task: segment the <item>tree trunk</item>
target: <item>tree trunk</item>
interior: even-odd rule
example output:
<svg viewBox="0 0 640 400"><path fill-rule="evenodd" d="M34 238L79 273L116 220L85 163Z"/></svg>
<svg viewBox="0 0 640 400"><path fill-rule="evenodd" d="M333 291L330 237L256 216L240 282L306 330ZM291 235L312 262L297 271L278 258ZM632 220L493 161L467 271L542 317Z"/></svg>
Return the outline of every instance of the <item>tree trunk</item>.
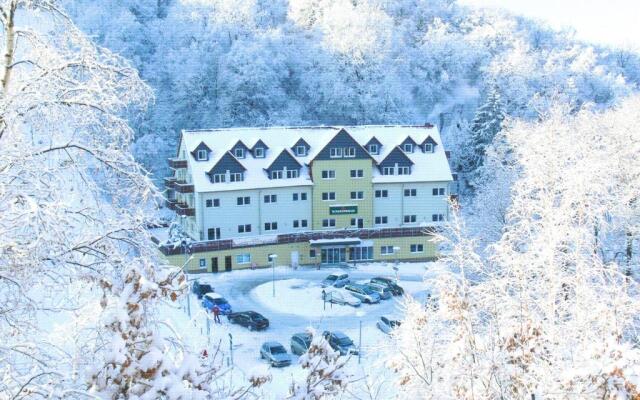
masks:
<svg viewBox="0 0 640 400"><path fill-rule="evenodd" d="M17 4L15 0L10 3L10 7L7 14L5 16L5 28L4 26L6 40L5 44L4 65L4 69L2 79L3 94L6 96L11 76L12 65L14 58L15 38L14 21Z"/></svg>

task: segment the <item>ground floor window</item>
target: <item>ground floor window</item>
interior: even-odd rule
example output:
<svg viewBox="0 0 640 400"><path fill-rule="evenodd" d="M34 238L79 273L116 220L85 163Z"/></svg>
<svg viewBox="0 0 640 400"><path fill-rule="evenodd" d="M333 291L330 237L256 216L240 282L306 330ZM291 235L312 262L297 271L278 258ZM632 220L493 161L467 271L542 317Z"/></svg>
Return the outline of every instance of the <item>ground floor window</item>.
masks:
<svg viewBox="0 0 640 400"><path fill-rule="evenodd" d="M373 260L373 246L361 246L359 247L351 247L349 253L349 261L356 261Z"/></svg>
<svg viewBox="0 0 640 400"><path fill-rule="evenodd" d="M392 254L394 253L393 246L381 246L380 251L381 255L387 255Z"/></svg>
<svg viewBox="0 0 640 400"><path fill-rule="evenodd" d="M321 251L321 264L337 264L346 262L346 248L322 248Z"/></svg>
<svg viewBox="0 0 640 400"><path fill-rule="evenodd" d="M424 249L423 244L412 244L410 247L410 248L411 253L420 253L424 251Z"/></svg>
<svg viewBox="0 0 640 400"><path fill-rule="evenodd" d="M199 267L202 268L206 268L206 259L199 259Z"/></svg>
<svg viewBox="0 0 640 400"><path fill-rule="evenodd" d="M240 254L236 255L236 263L239 264L246 264L251 262L251 254L247 253L245 254Z"/></svg>

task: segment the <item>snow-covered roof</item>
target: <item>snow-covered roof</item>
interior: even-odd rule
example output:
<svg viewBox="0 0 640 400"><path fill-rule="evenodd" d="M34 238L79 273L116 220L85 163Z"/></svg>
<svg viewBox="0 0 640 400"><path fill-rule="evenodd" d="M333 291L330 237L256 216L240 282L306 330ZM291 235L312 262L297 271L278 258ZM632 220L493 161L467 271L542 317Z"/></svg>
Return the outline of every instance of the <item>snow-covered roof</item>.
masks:
<svg viewBox="0 0 640 400"><path fill-rule="evenodd" d="M371 154L376 163L380 163L391 151L402 143L409 137L419 144L423 143L429 136L438 144L433 153L424 153L419 149L407 154L413 163L411 175L381 175L376 167L373 172L373 183L413 182L432 181L449 181L453 179L438 130L433 126L376 126L365 125L359 126L287 127L247 128L233 128L202 130L183 130L181 137L181 144L186 151L195 191L200 192L225 191L279 187L308 186L312 185L308 165L341 129L345 129L360 145L365 146L374 136L382 145L378 154ZM268 148L264 158L255 158L250 153L238 160L246 169L244 180L239 182L212 183L207 173L240 141L250 150L260 139ZM270 179L265 171L285 148L302 166L299 177L287 179ZM191 154L203 142L212 150L207 161L197 161ZM301 138L311 146L306 156L298 156L290 150Z"/></svg>

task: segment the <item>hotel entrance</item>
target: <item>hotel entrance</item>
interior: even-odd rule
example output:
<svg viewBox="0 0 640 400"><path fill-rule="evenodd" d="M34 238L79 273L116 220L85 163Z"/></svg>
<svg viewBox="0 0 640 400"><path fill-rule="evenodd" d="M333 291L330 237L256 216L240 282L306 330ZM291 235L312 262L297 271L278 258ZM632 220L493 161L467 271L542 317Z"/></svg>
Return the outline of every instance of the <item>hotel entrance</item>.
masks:
<svg viewBox="0 0 640 400"><path fill-rule="evenodd" d="M345 246L340 248L321 248L321 264L338 264L346 262L346 250Z"/></svg>
<svg viewBox="0 0 640 400"><path fill-rule="evenodd" d="M333 265L346 264L348 261L348 247L357 246L362 242L359 238L337 238L335 239L328 239L310 240L310 244L312 248L320 248L320 261L321 265Z"/></svg>

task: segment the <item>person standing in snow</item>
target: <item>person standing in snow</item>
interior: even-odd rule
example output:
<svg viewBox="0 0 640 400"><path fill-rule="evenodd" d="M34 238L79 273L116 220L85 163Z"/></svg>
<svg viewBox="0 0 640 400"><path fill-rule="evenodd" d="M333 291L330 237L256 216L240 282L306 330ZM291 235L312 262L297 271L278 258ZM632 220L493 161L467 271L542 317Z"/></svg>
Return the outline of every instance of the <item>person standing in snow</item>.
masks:
<svg viewBox="0 0 640 400"><path fill-rule="evenodd" d="M214 318L214 322L217 323L221 323L219 315L220 314L220 310L218 306L216 304L213 309Z"/></svg>

